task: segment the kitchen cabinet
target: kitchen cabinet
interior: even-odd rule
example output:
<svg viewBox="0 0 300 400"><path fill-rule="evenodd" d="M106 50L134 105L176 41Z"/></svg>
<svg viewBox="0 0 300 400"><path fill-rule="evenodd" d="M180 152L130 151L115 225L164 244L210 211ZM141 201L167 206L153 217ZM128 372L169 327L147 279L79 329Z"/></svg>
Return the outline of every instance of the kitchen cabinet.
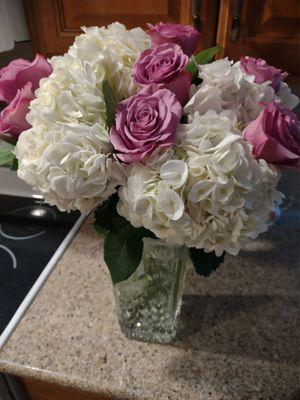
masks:
<svg viewBox="0 0 300 400"><path fill-rule="evenodd" d="M225 55L232 59L239 59L240 55L244 54L265 59L271 64L289 72L292 78L299 78L300 60L300 4L299 0L221 0L220 4L216 42L225 49L218 55L219 58Z"/></svg>
<svg viewBox="0 0 300 400"><path fill-rule="evenodd" d="M56 384L44 382L28 378L23 378L20 380L25 390L28 400L108 400L108 397L103 397L99 395L70 388L61 386Z"/></svg>
<svg viewBox="0 0 300 400"><path fill-rule="evenodd" d="M200 28L202 35L199 48L208 47L214 45L218 4L218 0L205 0L193 2L192 0L98 0L24 0L24 4L32 40L36 51L49 57L55 55L64 53L73 42L75 36L81 33L80 26L105 25L118 20L129 28L139 26L146 28L147 23L155 23L159 21L166 21L174 23L191 24L193 20Z"/></svg>
<svg viewBox="0 0 300 400"><path fill-rule="evenodd" d="M36 51L49 57L56 54L63 54L72 43L75 36L81 32L80 26L105 25L117 20L129 27L140 26L146 28L146 22L154 23L160 21L187 24L193 24L202 32L198 50L218 44L224 48L216 58L227 56L232 59L237 60L244 54L264 58L270 63L288 71L294 80L299 76L300 60L299 54L300 48L300 0L142 0L23 0L32 40Z"/></svg>

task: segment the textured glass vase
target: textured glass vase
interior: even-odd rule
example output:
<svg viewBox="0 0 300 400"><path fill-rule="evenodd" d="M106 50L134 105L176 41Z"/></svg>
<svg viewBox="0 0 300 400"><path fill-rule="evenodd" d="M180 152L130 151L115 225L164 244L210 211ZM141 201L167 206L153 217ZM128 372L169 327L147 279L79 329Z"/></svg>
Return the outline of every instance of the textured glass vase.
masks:
<svg viewBox="0 0 300 400"><path fill-rule="evenodd" d="M131 277L125 281L115 285L115 294L116 304L121 330L127 337L138 340L148 342L168 343L175 337L178 316L180 311L187 255L186 248L171 246L160 240L156 240L145 238L143 255L140 265Z"/></svg>

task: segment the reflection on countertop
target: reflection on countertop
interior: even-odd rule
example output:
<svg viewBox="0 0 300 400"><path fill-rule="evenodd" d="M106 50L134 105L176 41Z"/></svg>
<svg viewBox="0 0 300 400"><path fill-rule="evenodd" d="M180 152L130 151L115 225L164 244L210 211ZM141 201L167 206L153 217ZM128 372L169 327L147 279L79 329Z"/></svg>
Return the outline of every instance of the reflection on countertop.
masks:
<svg viewBox="0 0 300 400"><path fill-rule="evenodd" d="M89 220L84 226L59 263L14 334L0 354L0 370L20 376L31 377L91 391L121 399L129 398L143 400L149 399L216 400L297 399L299 395L299 362L300 358L299 315L299 262L300 258L299 233L300 222L299 201L299 181L297 175L287 172L282 182L288 196L294 196L290 207L270 230L248 246L236 257L227 256L224 265L208 279L196 277L192 269L188 269L180 331L177 340L171 345L161 345L147 344L128 340L121 334L114 309L112 286L102 255L102 240L95 234Z"/></svg>

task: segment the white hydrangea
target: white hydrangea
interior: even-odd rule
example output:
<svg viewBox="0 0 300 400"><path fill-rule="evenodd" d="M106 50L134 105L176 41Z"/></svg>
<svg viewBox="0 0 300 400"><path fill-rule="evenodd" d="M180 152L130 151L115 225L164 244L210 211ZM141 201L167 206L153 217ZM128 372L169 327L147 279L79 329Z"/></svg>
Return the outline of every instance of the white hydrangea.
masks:
<svg viewBox="0 0 300 400"><path fill-rule="evenodd" d="M281 82L280 88L278 92L276 94L275 100L283 106L291 110L293 110L299 103L299 99L296 95L292 93L290 88L286 82Z"/></svg>
<svg viewBox="0 0 300 400"><path fill-rule="evenodd" d="M68 211L74 209L87 213L112 194L119 182L117 177L124 179L122 168L111 156L112 148L110 144L105 124L106 120L106 109L102 89L103 80L108 79L118 99L131 96L137 89L131 78L133 64L141 52L150 46L149 36L140 28L128 30L118 22L106 27L99 27L84 28L84 33L76 38L74 44L64 56L53 57L50 62L54 70L50 76L41 80L40 87L36 92L36 99L31 102L28 120L33 127L22 133L15 150L19 163L18 175L42 193L46 201Z"/></svg>
<svg viewBox="0 0 300 400"><path fill-rule="evenodd" d="M184 113L190 113L197 112L202 115L206 113L207 111L212 110L216 111L218 113L223 110L224 103L222 97L222 89L220 88L209 85L204 83L200 85L195 89L195 87L191 87L190 94L190 100L186 105L184 109Z"/></svg>
<svg viewBox="0 0 300 400"><path fill-rule="evenodd" d="M40 82L40 86L36 93L36 98L30 103L30 111L27 118L33 129L42 126L49 130L62 124L70 126L76 125L91 126L98 124L105 125L106 115L106 111L102 88L102 84L105 77L105 70L100 64L94 68L88 63L82 60L73 58L68 53L63 56L53 57L50 61L53 68L52 74L47 78L43 78Z"/></svg>
<svg viewBox="0 0 300 400"><path fill-rule="evenodd" d="M20 136L15 156L21 161L18 173L20 178L39 190L47 203L55 205L62 211L77 209L86 214L107 198L115 191L116 181L108 175L109 152L110 146L106 130L100 125L95 125L91 128L79 126L69 129L65 127L58 129L45 130L41 128L29 129Z"/></svg>
<svg viewBox="0 0 300 400"><path fill-rule="evenodd" d="M268 82L261 84L254 83L254 76L248 75L241 70L239 62L234 63L226 58L211 63L199 66L199 77L203 82L196 88L191 88L190 99L184 109L185 113L191 114L198 111L202 116L210 109L220 113L223 110L231 110L236 114L239 122L242 125L246 124L256 118L260 112L262 103L268 103L274 100L291 109L295 107L298 102L298 98L292 94L287 84L282 82L280 91L276 95L273 89Z"/></svg>
<svg viewBox="0 0 300 400"><path fill-rule="evenodd" d="M255 238L268 227L270 212L274 210L276 203L280 201L282 195L275 189L279 177L276 169L262 160L257 161L252 154L251 146L242 139L240 133L236 128L236 117L231 111L224 111L219 114L211 110L201 116L197 112L189 123L180 126L177 143L172 158L155 167L138 164L131 166L127 184L119 189L120 202L117 210L136 227L143 226L152 231L160 238L172 244L183 244L190 247L202 248L209 252L215 250L218 256L224 251L236 255L244 241Z"/></svg>
<svg viewBox="0 0 300 400"><path fill-rule="evenodd" d="M85 33L76 37L75 42L70 48L68 52L72 57L82 60L97 68L100 66L105 71L110 83L115 90L116 96L120 99L126 98L136 93L137 87L132 81L132 68L135 61L142 51L150 47L151 43L150 38L141 28L136 28L129 30L122 24L117 22L106 27L95 27L83 28Z"/></svg>

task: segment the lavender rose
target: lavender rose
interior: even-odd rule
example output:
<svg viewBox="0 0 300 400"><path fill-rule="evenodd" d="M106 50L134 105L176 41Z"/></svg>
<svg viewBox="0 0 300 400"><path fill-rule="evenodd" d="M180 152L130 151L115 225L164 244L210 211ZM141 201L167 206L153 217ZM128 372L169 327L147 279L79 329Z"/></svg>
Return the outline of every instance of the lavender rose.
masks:
<svg viewBox="0 0 300 400"><path fill-rule="evenodd" d="M176 44L171 44L167 43L158 46L154 48L145 50L140 56L136 62L133 69L133 77L135 82L142 87L153 84L158 84L162 88L166 88L173 92L182 105L184 105L188 98L192 77L190 73L184 71L189 59L182 51L180 47Z"/></svg>
<svg viewBox="0 0 300 400"><path fill-rule="evenodd" d="M241 57L240 62L241 69L247 74L255 76L254 82L260 84L269 81L271 82L271 85L276 92L278 92L280 88L281 82L283 80L288 76L288 73L281 70L273 66L268 65L266 61L260 58L249 57L245 56L246 57Z"/></svg>
<svg viewBox="0 0 300 400"><path fill-rule="evenodd" d="M265 159L268 163L272 163L280 167L300 168L300 122L295 114L287 108L281 107L273 101L265 106L257 118L248 125L243 131L243 135L245 139L252 143L253 147L253 151L257 158Z"/></svg>
<svg viewBox="0 0 300 400"><path fill-rule="evenodd" d="M6 67L0 69L0 100L8 104L3 110L0 115L0 139L11 141L16 141L20 133L30 127L26 120L26 116L29 110L29 104L34 98L34 92L39 86L39 82L41 78L49 76L52 71L52 67L43 56L37 55L33 62L21 59L14 60Z"/></svg>
<svg viewBox="0 0 300 400"><path fill-rule="evenodd" d="M148 33L151 37L152 47L167 43L171 43L178 44L182 48L183 52L189 56L191 56L196 49L197 43L200 37L200 33L192 26L188 25L165 23L159 22L154 26L150 24L147 25L149 29Z"/></svg>
<svg viewBox="0 0 300 400"><path fill-rule="evenodd" d="M18 91L14 98L6 108L1 112L0 117L0 138L6 141L10 141L15 142L20 133L29 128L30 126L26 119L26 116L29 111L29 104L34 98L32 91L32 86L31 82L27 82L23 89Z"/></svg>
<svg viewBox="0 0 300 400"><path fill-rule="evenodd" d="M182 107L172 92L166 89L160 89L154 84L143 89L136 95L121 102L117 107L116 124L110 131L110 140L116 152L118 159L126 163L138 161L143 161L158 148L167 148L172 146L176 137L176 128L180 120L182 113Z"/></svg>

